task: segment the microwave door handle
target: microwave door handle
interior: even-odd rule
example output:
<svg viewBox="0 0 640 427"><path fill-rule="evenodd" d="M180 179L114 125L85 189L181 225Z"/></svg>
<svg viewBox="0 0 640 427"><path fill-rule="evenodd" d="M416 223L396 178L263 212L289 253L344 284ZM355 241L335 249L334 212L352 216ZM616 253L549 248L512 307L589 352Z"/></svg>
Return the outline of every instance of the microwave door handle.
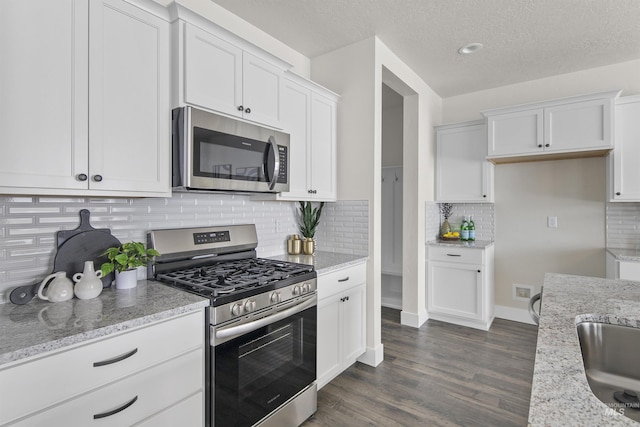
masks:
<svg viewBox="0 0 640 427"><path fill-rule="evenodd" d="M270 154L274 157L274 163L273 174L271 175L271 179L269 183L269 189L271 190L275 187L280 170L280 165L279 158L277 150L277 145L274 137L270 136L268 140L269 150L266 156L265 163L265 169L268 169L269 165L268 159Z"/></svg>

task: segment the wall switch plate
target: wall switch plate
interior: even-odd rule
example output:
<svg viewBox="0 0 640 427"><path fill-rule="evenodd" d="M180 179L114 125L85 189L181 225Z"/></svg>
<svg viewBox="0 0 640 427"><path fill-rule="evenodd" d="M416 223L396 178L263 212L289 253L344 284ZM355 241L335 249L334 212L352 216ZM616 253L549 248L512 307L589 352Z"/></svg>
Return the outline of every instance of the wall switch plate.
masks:
<svg viewBox="0 0 640 427"><path fill-rule="evenodd" d="M513 283L513 300L527 301L527 303L533 294L533 287L529 285L517 284Z"/></svg>
<svg viewBox="0 0 640 427"><path fill-rule="evenodd" d="M557 228L557 216L548 216L547 219L547 224L548 228Z"/></svg>

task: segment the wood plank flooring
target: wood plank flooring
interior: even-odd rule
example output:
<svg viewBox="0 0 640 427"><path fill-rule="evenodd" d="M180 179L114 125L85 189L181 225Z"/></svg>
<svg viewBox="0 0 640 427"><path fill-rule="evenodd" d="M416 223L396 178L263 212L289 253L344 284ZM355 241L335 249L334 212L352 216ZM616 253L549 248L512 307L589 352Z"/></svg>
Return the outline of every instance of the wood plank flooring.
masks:
<svg viewBox="0 0 640 427"><path fill-rule="evenodd" d="M376 369L360 363L355 364L318 392L318 412L303 424L304 427L328 426L526 426L531 388L537 335L537 327L520 323L496 319L488 332L430 320L419 329L400 325L400 311L382 307L382 339L385 355L384 360Z"/></svg>

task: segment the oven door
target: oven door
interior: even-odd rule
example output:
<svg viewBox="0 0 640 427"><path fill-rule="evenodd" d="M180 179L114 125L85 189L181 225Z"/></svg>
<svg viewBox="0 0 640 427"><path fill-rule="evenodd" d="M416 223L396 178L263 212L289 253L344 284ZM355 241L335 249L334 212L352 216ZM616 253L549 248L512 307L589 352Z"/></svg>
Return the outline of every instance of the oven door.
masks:
<svg viewBox="0 0 640 427"><path fill-rule="evenodd" d="M316 298L314 294L297 305L256 321L233 327L221 328L212 327L212 341L215 345L216 339L225 342L211 347L213 384L213 426L249 426L254 425L311 384L316 380L316 331L317 313Z"/></svg>
<svg viewBox="0 0 640 427"><path fill-rule="evenodd" d="M174 144L179 144L178 151L182 151L182 158L178 164L183 170L181 174L182 180L181 186L191 189L260 192L288 191L288 157L289 135L249 123L188 107L183 107L174 113L174 119L182 122L182 126L174 127ZM174 157L177 150L174 146Z"/></svg>

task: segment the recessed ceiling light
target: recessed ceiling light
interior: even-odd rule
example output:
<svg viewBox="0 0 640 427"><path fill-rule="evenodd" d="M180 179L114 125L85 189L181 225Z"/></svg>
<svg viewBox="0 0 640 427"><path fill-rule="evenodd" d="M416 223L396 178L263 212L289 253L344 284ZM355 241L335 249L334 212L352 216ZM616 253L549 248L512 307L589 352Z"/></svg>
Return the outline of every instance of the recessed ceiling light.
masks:
<svg viewBox="0 0 640 427"><path fill-rule="evenodd" d="M463 55L474 53L483 48L483 45L480 43L470 43L458 49L458 54Z"/></svg>

